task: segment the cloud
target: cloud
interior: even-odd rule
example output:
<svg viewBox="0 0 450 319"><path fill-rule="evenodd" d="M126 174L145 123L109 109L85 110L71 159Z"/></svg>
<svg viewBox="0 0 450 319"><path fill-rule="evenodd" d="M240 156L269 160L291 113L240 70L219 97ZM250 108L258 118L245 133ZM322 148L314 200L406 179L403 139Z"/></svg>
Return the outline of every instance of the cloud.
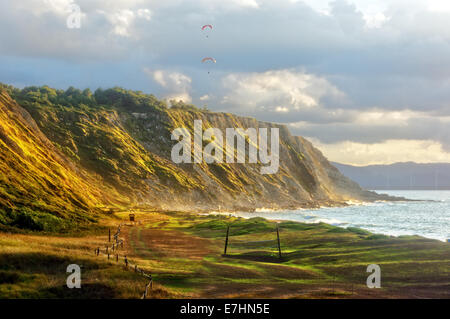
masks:
<svg viewBox="0 0 450 319"><path fill-rule="evenodd" d="M138 9L134 11L127 9L111 12L106 12L102 10L98 10L99 13L103 14L110 23L112 27L112 33L119 36L128 37L135 36L136 38L136 33L131 33L131 30L134 24L136 19L143 19L149 21L151 20L151 11L148 9Z"/></svg>
<svg viewBox="0 0 450 319"><path fill-rule="evenodd" d="M104 58L114 60L119 58L130 57L129 50L138 43L141 38L143 31L151 20L152 13L150 9L145 6L149 1L117 1L95 0L91 1L81 0L25 0L21 1L0 1L0 30L6 30L10 29L14 32L0 32L0 40L2 44L0 48L0 54L17 57L50 59L71 61L76 63L88 60L106 61ZM71 29L67 27L67 20L73 12L71 9L74 4L81 8L81 29Z"/></svg>
<svg viewBox="0 0 450 319"><path fill-rule="evenodd" d="M39 6L34 12L35 14L40 15L46 12L52 12L56 14L62 15L66 15L69 10L69 9L72 4L76 4L74 0L44 0L43 3L44 5ZM36 1L31 2L36 4Z"/></svg>
<svg viewBox="0 0 450 319"><path fill-rule="evenodd" d="M151 70L147 68L144 68L144 72L148 75L166 91L165 99L169 100L175 100L177 101L182 100L183 102L190 103L192 99L189 93L191 88L192 79L188 76L182 73L169 71L165 70Z"/></svg>
<svg viewBox="0 0 450 319"><path fill-rule="evenodd" d="M319 140L315 138L308 138L312 143L321 150L326 157L334 161L346 164L357 165L389 164L396 162L407 162L412 161L420 163L445 162L450 162L450 152L444 150L441 144L432 140L388 140L381 143L367 144L347 141L338 143L330 144L323 143Z"/></svg>
<svg viewBox="0 0 450 319"><path fill-rule="evenodd" d="M130 36L129 29L135 17L135 15L133 11L129 10L122 10L117 12L111 13L107 13L103 11L99 11L100 13L105 14L106 17L113 27L113 28L112 32L117 35L129 37Z"/></svg>
<svg viewBox="0 0 450 319"><path fill-rule="evenodd" d="M366 23L366 27L371 28L381 28L390 18L385 16L382 12L378 12L376 13L364 14L364 16L363 17Z"/></svg>
<svg viewBox="0 0 450 319"><path fill-rule="evenodd" d="M335 1L330 3L331 9L331 14L338 22L342 30L347 33L353 33L363 29L365 23L363 15L357 8L354 4L349 3L345 1Z"/></svg>
<svg viewBox="0 0 450 319"><path fill-rule="evenodd" d="M348 0L233 0L229 1L209 0L22 0L18 1L0 1L0 81L24 86L48 84L63 88L71 85L92 88L120 85L154 94L167 99L175 98L207 105L212 110L228 111L268 121L287 123L295 134L314 137L323 144L341 146L346 143L383 145L392 150L387 141L434 141L445 151L450 150L447 118L450 113L450 6L446 1L432 0ZM68 6L75 3L82 7L81 29L67 29ZM218 60L208 75L200 62L203 56L212 56ZM206 38L199 28L206 23L215 27ZM406 143L406 148L419 146Z"/></svg>
<svg viewBox="0 0 450 319"><path fill-rule="evenodd" d="M344 94L330 83L325 78L299 71L284 69L286 70L272 70L263 72L241 73L233 73L226 76L222 81L224 87L226 92L223 98L222 103L231 107L235 106L246 112L284 112L297 111L319 107L321 102L325 97L330 98L340 99L344 98Z"/></svg>
<svg viewBox="0 0 450 319"><path fill-rule="evenodd" d="M277 106L275 109L276 113L277 112L285 113L290 111L289 110L287 107Z"/></svg>
<svg viewBox="0 0 450 319"><path fill-rule="evenodd" d="M344 117L348 119L345 122L338 118L335 122L331 117L326 121L313 123L311 120L300 121L295 123L288 123L294 134L313 137L323 143L339 145L346 142L355 143L363 143L367 145L384 143L390 140L432 140L441 145L442 149L446 151L450 151L450 137L448 133L448 129L450 125L450 116L437 116L431 113L408 110L398 111L386 111L379 109L376 109L367 111L343 110Z"/></svg>
<svg viewBox="0 0 450 319"><path fill-rule="evenodd" d="M242 7L255 8L259 8L259 5L257 1L253 0L232 0L231 2L236 4L237 5Z"/></svg>

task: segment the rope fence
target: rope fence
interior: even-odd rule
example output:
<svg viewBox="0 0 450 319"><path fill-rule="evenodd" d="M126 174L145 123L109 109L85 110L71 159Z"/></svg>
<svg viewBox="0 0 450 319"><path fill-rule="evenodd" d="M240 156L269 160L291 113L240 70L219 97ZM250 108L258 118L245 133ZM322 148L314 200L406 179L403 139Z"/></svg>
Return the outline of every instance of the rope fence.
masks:
<svg viewBox="0 0 450 319"><path fill-rule="evenodd" d="M124 247L124 240L119 238L121 231L121 227L126 223L121 223L118 227L116 232L113 236L113 241L111 246L111 229L109 229L108 236L108 244L105 246L104 255L106 255L108 259L114 258L116 262L119 262L119 255L118 250ZM130 263L126 255L124 255L123 258L126 270L132 269L135 272L148 279L149 281L145 288L144 292L141 299L146 299L150 289L150 292L153 288L153 279L151 274L140 268L136 264ZM95 250L95 255L98 256L103 253L99 246Z"/></svg>

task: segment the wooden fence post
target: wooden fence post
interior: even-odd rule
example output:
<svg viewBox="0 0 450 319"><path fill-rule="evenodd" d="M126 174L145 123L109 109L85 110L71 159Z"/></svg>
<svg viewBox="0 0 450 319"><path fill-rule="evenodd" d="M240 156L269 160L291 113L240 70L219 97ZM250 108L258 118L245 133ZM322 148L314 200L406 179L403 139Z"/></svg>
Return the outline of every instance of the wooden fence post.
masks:
<svg viewBox="0 0 450 319"><path fill-rule="evenodd" d="M279 232L279 228L277 223L277 238L278 244L279 256L280 260L282 258L281 249L280 241Z"/></svg>
<svg viewBox="0 0 450 319"><path fill-rule="evenodd" d="M227 252L227 248L228 242L229 232L230 226L228 226L227 229L225 244L224 250L224 254L225 256Z"/></svg>
<svg viewBox="0 0 450 319"><path fill-rule="evenodd" d="M109 236L108 234L109 242L111 242L111 230L109 227L108 231L109 229Z"/></svg>
<svg viewBox="0 0 450 319"><path fill-rule="evenodd" d="M117 263L119 259L119 255L117 254L116 254L116 261Z"/></svg>
<svg viewBox="0 0 450 319"><path fill-rule="evenodd" d="M333 296L334 294L334 287L336 280L336 278L333 274Z"/></svg>

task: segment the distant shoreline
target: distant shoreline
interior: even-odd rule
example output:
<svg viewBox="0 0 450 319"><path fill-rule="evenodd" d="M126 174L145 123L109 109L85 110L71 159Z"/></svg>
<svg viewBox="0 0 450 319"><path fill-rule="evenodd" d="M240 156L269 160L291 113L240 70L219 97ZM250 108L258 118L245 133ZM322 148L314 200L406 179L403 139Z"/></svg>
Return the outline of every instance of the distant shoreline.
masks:
<svg viewBox="0 0 450 319"><path fill-rule="evenodd" d="M230 213L222 212L214 212L199 214L202 215L229 215L242 218L247 219L258 217L273 222L286 222L286 221L308 225L313 223L313 225L323 223L334 227L338 227L343 229L347 229L348 227L361 229L373 235L381 235L386 236L392 238L399 238L411 236L420 237L429 240L433 240L446 243L449 242L450 238L437 238L429 237L424 235L411 233L412 234L403 234L399 235L390 233L380 232L375 231L364 228L365 227L345 226L325 221L311 222L304 221L300 221L295 219L287 218L277 218L269 216L264 216L259 212L255 211L250 213L256 216L245 216L241 214L246 212L228 212ZM279 213L282 211L276 211L275 210L271 211L263 212L267 214L274 213Z"/></svg>
<svg viewBox="0 0 450 319"><path fill-rule="evenodd" d="M440 187L436 188L432 187L415 187L409 188L401 187L395 188L397 187L384 187L378 186L375 188L367 188L368 190L373 191L440 191L449 190L450 192L450 187Z"/></svg>

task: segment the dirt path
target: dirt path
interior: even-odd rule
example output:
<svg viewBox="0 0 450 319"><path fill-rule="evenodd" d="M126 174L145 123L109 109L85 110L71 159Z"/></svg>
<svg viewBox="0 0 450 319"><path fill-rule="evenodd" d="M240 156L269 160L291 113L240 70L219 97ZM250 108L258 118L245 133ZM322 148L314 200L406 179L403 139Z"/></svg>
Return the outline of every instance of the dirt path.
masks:
<svg viewBox="0 0 450 319"><path fill-rule="evenodd" d="M204 256L205 256L212 252L210 240L187 235L181 231L152 229L147 229L140 227L128 231L129 241L129 245L134 245L138 247L138 256L142 257L146 257L150 254L155 257L160 258L166 257L177 258L186 258L194 260L202 260Z"/></svg>

